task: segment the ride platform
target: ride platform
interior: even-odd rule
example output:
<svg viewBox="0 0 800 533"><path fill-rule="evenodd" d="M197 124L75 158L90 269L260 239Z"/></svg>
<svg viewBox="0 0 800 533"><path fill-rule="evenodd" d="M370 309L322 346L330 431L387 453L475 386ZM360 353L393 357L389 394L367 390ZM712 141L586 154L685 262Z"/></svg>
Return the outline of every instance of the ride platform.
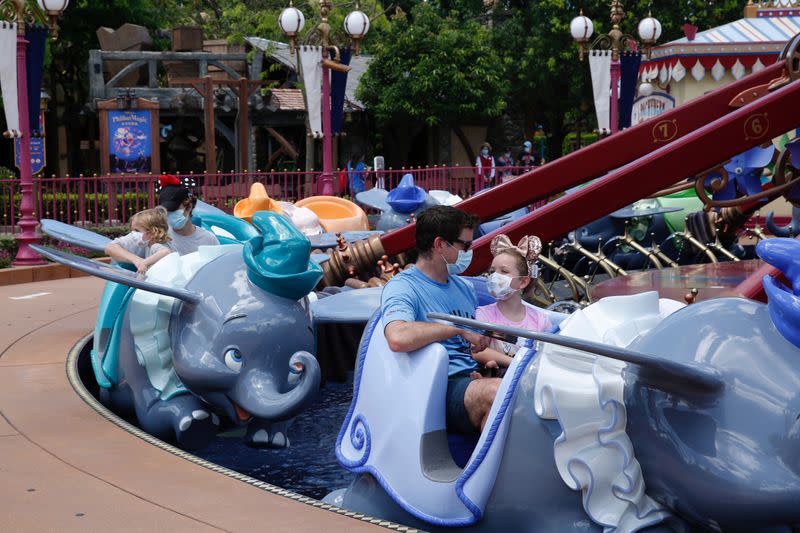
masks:
<svg viewBox="0 0 800 533"><path fill-rule="evenodd" d="M324 504L222 469L167 445L161 446L111 421L101 408L83 397L72 370L75 349L93 328L104 281L86 277L0 287L0 465L3 481L0 485L0 522L6 531L110 531L118 529L148 531L228 531L251 530L258 524L273 531L370 531L393 524L375 519L352 519L353 513L332 511Z"/></svg>

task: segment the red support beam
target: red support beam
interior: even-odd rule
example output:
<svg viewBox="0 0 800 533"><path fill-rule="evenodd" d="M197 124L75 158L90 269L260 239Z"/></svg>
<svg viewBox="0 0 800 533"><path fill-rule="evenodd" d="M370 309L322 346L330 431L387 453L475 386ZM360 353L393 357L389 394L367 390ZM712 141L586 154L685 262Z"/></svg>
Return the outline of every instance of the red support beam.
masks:
<svg viewBox="0 0 800 533"><path fill-rule="evenodd" d="M571 154L536 168L516 179L459 203L458 207L475 214L485 221L561 192L627 164L671 143L731 112L729 104L734 97L751 87L767 83L781 75L784 70L784 63L780 62L650 120L606 138ZM381 241L387 254L396 255L414 247L414 224L383 234ZM678 168L668 185L692 174ZM719 158L710 164L716 164L724 158Z"/></svg>
<svg viewBox="0 0 800 533"><path fill-rule="evenodd" d="M722 117L604 177L570 195L553 202L514 222L503 227L498 231L506 234L514 241L527 234L537 234L544 242L561 236L574 229L672 184L682 177L695 175L735 155L769 140L800 125L800 79ZM491 260L489 246L493 233L475 241L472 265L467 273L475 274L486 268Z"/></svg>

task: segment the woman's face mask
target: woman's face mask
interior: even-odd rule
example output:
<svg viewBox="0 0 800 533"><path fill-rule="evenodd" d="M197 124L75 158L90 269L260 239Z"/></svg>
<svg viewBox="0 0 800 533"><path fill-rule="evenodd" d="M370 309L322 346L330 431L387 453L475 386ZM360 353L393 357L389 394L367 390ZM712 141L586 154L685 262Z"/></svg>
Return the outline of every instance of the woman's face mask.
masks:
<svg viewBox="0 0 800 533"><path fill-rule="evenodd" d="M168 222L169 226L175 230L179 230L183 228L186 224L188 220L188 217L183 209L179 209L168 213Z"/></svg>
<svg viewBox="0 0 800 533"><path fill-rule="evenodd" d="M442 256L447 265L448 273L452 275L458 275L464 272L468 268L471 263L473 255L473 251L471 250L458 250L458 256L455 263L448 263L446 259ZM448 243L449 246L454 247L452 244Z"/></svg>
<svg viewBox="0 0 800 533"><path fill-rule="evenodd" d="M511 283L514 278L510 276L497 272L493 272L489 277L487 281L487 289L492 296L498 300L505 300L518 291L518 289L511 288Z"/></svg>
<svg viewBox="0 0 800 533"><path fill-rule="evenodd" d="M484 149L481 150L482 155L484 156L488 156L489 154L489 150L484 148Z"/></svg>

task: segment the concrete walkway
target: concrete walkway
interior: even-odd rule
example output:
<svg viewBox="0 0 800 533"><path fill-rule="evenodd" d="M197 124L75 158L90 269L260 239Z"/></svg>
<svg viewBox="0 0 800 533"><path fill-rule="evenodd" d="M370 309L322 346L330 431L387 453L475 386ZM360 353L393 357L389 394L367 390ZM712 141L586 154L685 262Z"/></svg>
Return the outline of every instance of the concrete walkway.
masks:
<svg viewBox="0 0 800 533"><path fill-rule="evenodd" d="M0 287L0 480L0 522L4 531L252 531L357 531L378 530L377 526L272 494L238 480L219 474L151 445L103 418L79 397L68 382L65 363L69 350L93 328L103 281L86 277Z"/></svg>

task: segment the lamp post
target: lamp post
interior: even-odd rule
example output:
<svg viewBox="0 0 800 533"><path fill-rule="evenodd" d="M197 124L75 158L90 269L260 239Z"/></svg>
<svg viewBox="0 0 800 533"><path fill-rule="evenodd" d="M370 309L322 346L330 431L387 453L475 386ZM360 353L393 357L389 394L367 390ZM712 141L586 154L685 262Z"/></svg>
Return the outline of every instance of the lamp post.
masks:
<svg viewBox="0 0 800 533"><path fill-rule="evenodd" d="M348 66L340 64L338 49L330 44L330 26L328 22L328 14L333 6L330 0L320 0L319 4L321 20L317 27L321 35L322 47L322 79L321 102L323 138L323 170L318 187L319 193L323 195L334 195L333 183L334 179L333 170L333 150L331 124L330 71L334 70L346 72L350 70ZM301 11L294 7L290 2L289 7L285 8L280 15L278 21L279 25L290 41L290 51L294 51L298 34L302 31L305 23L305 18ZM359 10L357 5L357 9L349 13L344 21L344 29L355 45L355 54L359 53L360 42L366 35L369 29L370 21L366 14Z"/></svg>
<svg viewBox="0 0 800 533"><path fill-rule="evenodd" d="M20 207L21 217L18 224L23 230L16 238L18 243L18 250L13 266L25 266L43 264L42 258L28 247L38 242L39 238L35 231L38 222L34 216L33 187L31 159L26 56L28 42L25 37L26 9L27 3L23 0L0 0L0 7L8 7L7 1L12 4L17 25L17 45L16 49L17 69L17 84L18 114L20 130L20 182L21 198ZM39 8L48 16L50 26L55 38L57 28L56 23L58 17L67 7L69 0L37 0Z"/></svg>
<svg viewBox="0 0 800 533"><path fill-rule="evenodd" d="M583 60L586 49L593 50L598 49L611 51L611 65L610 69L611 79L610 125L612 134L618 132L618 88L621 70L620 65L620 52L625 50L636 51L641 47L649 59L652 47L661 35L661 23L650 15L639 22L638 29L641 45L630 35L622 32L619 25L626 15L621 0L612 0L610 14L612 29L606 34L601 34L589 45L589 40L592 36L594 30L592 21L581 13L570 22L570 33L579 47L579 59Z"/></svg>

